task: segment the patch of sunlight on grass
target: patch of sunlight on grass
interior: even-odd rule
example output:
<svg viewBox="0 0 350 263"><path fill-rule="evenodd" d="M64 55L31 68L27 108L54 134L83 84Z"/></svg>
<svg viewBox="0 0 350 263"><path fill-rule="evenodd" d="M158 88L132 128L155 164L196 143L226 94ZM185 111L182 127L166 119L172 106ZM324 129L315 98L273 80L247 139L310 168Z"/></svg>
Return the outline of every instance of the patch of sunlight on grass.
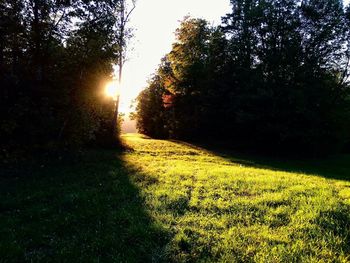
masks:
<svg viewBox="0 0 350 263"><path fill-rule="evenodd" d="M165 249L165 253L170 261L179 262L198 261L209 262L252 262L313 262L317 261L328 262L350 262L350 182L296 172L286 171L251 165L255 162L236 163L232 157L221 157L203 149L187 144L179 142L152 139L138 135L125 135L124 140L133 150L124 154L123 159L132 173L131 177L138 189L152 218L171 234L171 238Z"/></svg>

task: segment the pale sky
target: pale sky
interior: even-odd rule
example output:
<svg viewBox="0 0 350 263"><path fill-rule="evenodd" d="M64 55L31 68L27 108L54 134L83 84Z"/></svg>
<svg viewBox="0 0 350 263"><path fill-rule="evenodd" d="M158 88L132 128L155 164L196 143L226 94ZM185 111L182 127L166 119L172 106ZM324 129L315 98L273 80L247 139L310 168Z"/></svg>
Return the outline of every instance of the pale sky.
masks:
<svg viewBox="0 0 350 263"><path fill-rule="evenodd" d="M125 64L121 94L121 111L125 112L129 111L130 101L135 98L141 90L147 86L147 81L151 75L155 72L162 57L166 54L171 51L172 44L175 40L174 32L179 25L181 20L187 15L197 18L203 18L214 24L219 24L222 16L230 11L229 0L137 0L136 4L136 8L132 14L130 23L129 25L135 29L133 38L130 46L134 49L128 53L128 60Z"/></svg>
<svg viewBox="0 0 350 263"><path fill-rule="evenodd" d="M131 100L137 97L138 93L147 86L147 81L155 71L162 57L169 52L175 39L174 32L179 25L181 20L187 15L197 18L203 18L214 24L219 24L221 21L221 17L230 11L229 0L137 0L135 9L131 17L130 26L135 29L133 38L130 45L133 50L128 52L128 61L124 64L123 85L121 89L121 104L120 106L121 112L129 112ZM345 0L344 3L348 4L350 0Z"/></svg>

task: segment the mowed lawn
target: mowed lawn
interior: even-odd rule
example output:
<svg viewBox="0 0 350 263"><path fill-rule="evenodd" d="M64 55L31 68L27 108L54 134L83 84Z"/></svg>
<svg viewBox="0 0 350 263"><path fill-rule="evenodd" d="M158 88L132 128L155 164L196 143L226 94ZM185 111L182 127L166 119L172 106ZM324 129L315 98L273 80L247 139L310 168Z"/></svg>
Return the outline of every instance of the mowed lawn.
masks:
<svg viewBox="0 0 350 263"><path fill-rule="evenodd" d="M126 135L122 137L130 149L123 153L104 151L91 152L79 161L68 164L53 165L41 168L27 176L15 178L4 177L1 182L0 219L0 262L30 261L35 262L55 261L60 262L350 262L350 156L343 156L320 161L279 161L248 158L218 151L213 152L185 143L151 139L138 135Z"/></svg>

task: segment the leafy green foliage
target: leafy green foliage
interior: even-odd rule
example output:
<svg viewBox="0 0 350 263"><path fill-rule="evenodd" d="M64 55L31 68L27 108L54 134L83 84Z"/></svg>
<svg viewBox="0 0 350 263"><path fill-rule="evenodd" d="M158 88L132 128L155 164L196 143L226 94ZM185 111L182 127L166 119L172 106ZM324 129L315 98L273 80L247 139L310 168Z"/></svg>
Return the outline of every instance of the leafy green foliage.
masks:
<svg viewBox="0 0 350 263"><path fill-rule="evenodd" d="M294 0L272 1L238 0L232 2L232 12L223 18L223 26L211 29L203 19L186 18L176 33L177 38L172 50L164 59L156 74L157 83L163 87L165 94L169 93L174 97L171 106L161 110L169 114L153 114L160 117L158 122L165 123L165 133L174 138L196 139L230 135L230 140L234 146L253 150L318 155L338 151L349 138L348 132L350 122L349 99L349 21L340 0L311 1L298 1ZM147 94L153 94L152 80L147 92L142 95L143 103L138 109L137 114L141 117L143 108L148 108L145 104ZM145 123L139 121L140 132ZM155 136L154 132L147 135Z"/></svg>
<svg viewBox="0 0 350 263"><path fill-rule="evenodd" d="M7 151L19 149L28 150L61 146L70 148L97 141L101 138L112 138L113 102L104 97L103 90L107 81L111 79L113 72L112 63L117 61L119 48L115 35L119 29L115 26L117 18L114 11L119 8L120 0L106 1L70 1L34 0L32 1L2 1L0 5L0 31L1 35L0 48L1 117L1 124L0 131L1 143Z"/></svg>
<svg viewBox="0 0 350 263"><path fill-rule="evenodd" d="M166 128L165 117L166 113L165 108L163 102L163 97L166 91L160 82L161 80L156 77L150 82L150 87L141 92L138 97L137 113L137 127L140 132L146 135L153 136L157 138L163 138L167 137Z"/></svg>

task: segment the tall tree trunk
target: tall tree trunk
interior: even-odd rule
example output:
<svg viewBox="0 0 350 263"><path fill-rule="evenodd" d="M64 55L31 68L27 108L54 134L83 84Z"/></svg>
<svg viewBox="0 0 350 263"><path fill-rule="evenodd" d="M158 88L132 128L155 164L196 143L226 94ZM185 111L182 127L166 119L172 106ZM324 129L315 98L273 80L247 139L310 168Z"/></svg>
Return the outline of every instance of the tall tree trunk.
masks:
<svg viewBox="0 0 350 263"><path fill-rule="evenodd" d="M135 4L132 0L133 6L128 12L126 5L125 7L126 0L121 0L120 5L121 3L120 10L118 13L119 17L119 30L118 43L119 47L118 58L118 79L119 89L121 88L122 82L123 67L124 63L125 52L124 47L125 49L125 38L126 36L125 31L126 25L129 20L129 17L135 8ZM118 128L119 122L118 118L119 112L119 102L120 96L118 92L117 97L115 104L115 107L113 125L113 135L116 136L118 135Z"/></svg>

